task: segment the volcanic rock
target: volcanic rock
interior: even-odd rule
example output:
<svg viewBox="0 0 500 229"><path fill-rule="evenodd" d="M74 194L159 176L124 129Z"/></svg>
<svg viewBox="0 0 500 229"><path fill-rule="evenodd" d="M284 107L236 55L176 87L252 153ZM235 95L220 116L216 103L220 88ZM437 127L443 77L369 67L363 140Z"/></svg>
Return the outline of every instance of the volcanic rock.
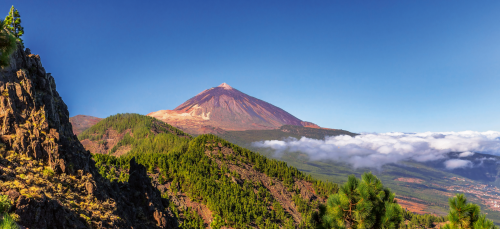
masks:
<svg viewBox="0 0 500 229"><path fill-rule="evenodd" d="M266 102L243 93L225 83L216 87L205 90L194 97L188 100L173 110L161 110L147 115L157 118L172 125L182 129L189 133L197 134L201 134L213 131L220 132L222 130L229 131L275 129L284 125L305 126L318 126L308 122L304 122L280 108Z"/></svg>
<svg viewBox="0 0 500 229"><path fill-rule="evenodd" d="M28 228L172 228L177 226L175 220L162 203L159 191L153 188L145 169L135 163L131 164L130 172L133 183L109 182L100 175L90 154L82 145L74 134L69 119L69 113L66 105L56 90L55 80L42 66L40 56L31 54L29 49L23 50L22 45L18 45L18 49L11 55L10 67L0 68L0 184L17 180L21 187L7 186L0 187L0 194L9 196L14 203L11 211L19 216L19 224ZM108 206L109 221L92 220L98 216L81 214L73 209L76 203L65 205L66 201L64 195L69 195L83 203L85 199L98 202L97 207ZM52 185L53 180L42 174L41 169L48 170L49 167L55 172L54 177L60 180L59 189L65 192L45 196L54 190L43 189L43 186L34 186L32 195L19 195L17 191L25 192L31 183L44 183L46 187ZM20 178L20 171L27 171L26 177L30 182Z"/></svg>

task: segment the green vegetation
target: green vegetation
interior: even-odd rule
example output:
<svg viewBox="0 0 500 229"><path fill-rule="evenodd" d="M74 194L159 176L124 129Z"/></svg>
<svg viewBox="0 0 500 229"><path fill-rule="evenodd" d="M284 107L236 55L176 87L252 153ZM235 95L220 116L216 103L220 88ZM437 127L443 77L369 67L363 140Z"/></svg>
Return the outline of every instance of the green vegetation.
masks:
<svg viewBox="0 0 500 229"><path fill-rule="evenodd" d="M236 131L228 131L220 135L223 138L231 142L245 147L249 147L251 143L257 141L282 139L286 138L291 137L299 139L304 136L305 137L317 139L324 139L325 136L330 136L345 135L354 136L358 134L338 129L320 129L289 125L284 125L278 129L268 130L258 130Z"/></svg>
<svg viewBox="0 0 500 229"><path fill-rule="evenodd" d="M450 222L443 226L444 229L492 229L497 228L491 220L486 219L485 215L480 213L480 208L478 205L471 203L467 203L466 196L462 194L458 194L454 197L449 199L450 210L449 213L448 218Z"/></svg>
<svg viewBox="0 0 500 229"><path fill-rule="evenodd" d="M448 170L444 168L443 161L438 161L422 163L413 161L406 161L399 164L388 164L383 166L381 170L375 171L377 176L384 184L401 197L409 199L416 198L418 202L427 206L424 210L441 216L446 216L448 209L448 196L442 194L449 191L443 187L449 187L457 184L457 182L449 178L455 177L460 179L472 179L476 185L485 184L499 187L500 181L490 181L495 179L495 174L500 174L500 165L493 160L490 162L485 162L483 166L475 168L469 168L466 170ZM264 155L270 158L276 158L287 163L287 164L311 175L314 179L328 181L340 184L346 182L349 175L353 174L358 177L367 172L371 171L367 168L361 168L353 169L351 165L340 162L310 160L307 154L299 152L292 152L286 151L277 155L273 150L254 147L251 143L257 141L282 139L294 135L274 130L269 131L230 131L221 135L227 140ZM485 212L491 220L500 225L500 212L487 209L483 206ZM478 160L485 157L500 160L500 157L477 153L469 158L471 161ZM412 183L400 181L397 178L414 178L422 180L422 183ZM482 204L481 200L471 195L471 201ZM315 137L311 134L309 138L322 139L325 137L320 135ZM457 154L450 154L449 158L457 158ZM280 134L275 135L269 134L275 132Z"/></svg>
<svg viewBox="0 0 500 229"><path fill-rule="evenodd" d="M8 213L9 210L11 206L10 200L9 200L8 196L4 195L0 195L0 228L5 229L17 229L19 228L14 220Z"/></svg>
<svg viewBox="0 0 500 229"><path fill-rule="evenodd" d="M381 180L370 173L364 174L360 180L350 175L345 185L340 188L332 182L316 180L284 162L253 152L213 135L201 135L193 139L188 135L155 119L135 114L120 114L107 118L81 134L78 138L104 142L103 136L111 129L126 134L110 152L114 153L119 146L132 146L130 152L120 157L101 154L92 155L101 175L109 180L128 181L129 162L133 158L140 164L144 165L150 174L155 176L160 184L169 184L169 190L161 195L167 199L171 195L186 195L191 201L200 203L208 207L212 213L213 220L207 225L193 208L179 209L171 202L169 207L178 218L182 219L181 228L198 228L208 226L219 228L226 226L237 228L247 228L251 227L266 228L341 228L345 227L358 228L434 228L438 222L444 222L446 218L428 214L420 215L405 211L394 201L395 194L382 184ZM270 189L278 183L282 184L291 195L293 203L302 219L298 226L294 222L294 218L282 205ZM437 170L428 171L431 174L421 174L413 168L392 166L389 172L395 173L388 183L393 184L399 182L393 180L398 177L416 177L436 179L437 185L442 183L436 178L447 174ZM269 180L268 184L249 179L243 179L236 167L253 169L266 175ZM298 185L301 181L309 182L317 197L324 198L330 197L326 207L320 199L310 200L303 196ZM413 193L415 183L399 189L404 194ZM350 206L350 213L343 212ZM301 163L309 166L314 163Z"/></svg>
<svg viewBox="0 0 500 229"><path fill-rule="evenodd" d="M110 154L114 153L122 146L131 146L131 153L139 152L142 153L167 153L171 151L176 151L180 152L186 150L191 136L170 125L151 117L137 114L117 114L100 121L100 122L88 129L78 136L79 140L90 139L88 140L104 143L103 135L111 128L121 134L127 131L124 136L109 152Z"/></svg>
<svg viewBox="0 0 500 229"><path fill-rule="evenodd" d="M101 140L103 136L109 128L116 130L118 133L122 133L126 130L130 130L134 137L138 139L143 139L147 137L154 132L161 133L165 133L169 132L178 136L183 137L190 138L191 136L172 126L163 122L152 117L136 114L124 113L126 114L117 114L109 117L99 122L78 136L79 140L89 139L94 141L95 140Z"/></svg>
<svg viewBox="0 0 500 229"><path fill-rule="evenodd" d="M339 192L329 197L327 204L327 208L324 220L328 228L398 228L403 220L403 211L400 205L395 202L395 194L385 187L377 177L370 173L364 173L360 181L354 175L349 176L348 180L344 185L340 187Z"/></svg>
<svg viewBox="0 0 500 229"><path fill-rule="evenodd" d="M6 25L5 21L0 20L0 67L4 67L9 66L10 62L10 56L16 49L17 48L16 37L11 34L8 30L5 29Z"/></svg>
<svg viewBox="0 0 500 229"><path fill-rule="evenodd" d="M20 15L17 9L16 9L12 6L9 12L4 21L5 21L5 28L12 34L17 38L21 39L20 38L24 33L24 29L21 25L21 20Z"/></svg>
<svg viewBox="0 0 500 229"><path fill-rule="evenodd" d="M284 162L268 158L233 144L213 135L200 135L189 142L189 147L184 151L173 150L167 153L144 153L139 150L117 158L109 155L93 155L96 164L107 169L102 173L104 177L112 177L109 171L114 171L114 179L118 179L118 171L124 171L128 170L129 161L134 157L137 162L144 165L151 173L158 172L160 184L166 181L171 183L171 189L172 193L182 192L187 194L193 201L203 203L216 215L220 217L217 226L229 226L239 228L246 228L254 223L261 228L278 228L279 224L283 226L290 225L293 219L273 197L270 192L262 183L245 180L240 185L231 179L240 177L238 173L230 170L228 166L246 164L250 167L280 181L291 191L296 190L295 182L299 180L306 180L315 183L314 187L325 195L333 194L337 189L335 184L316 181L295 168L287 166ZM303 222L304 228L312 228L319 223L320 217L314 213L320 204L303 200L300 196L296 195L293 200L301 205L300 210L307 222ZM183 225L189 229L193 224L192 220L188 220ZM225 155L220 150L230 149L232 153ZM184 218L188 219L189 212L184 211ZM144 148L145 152L150 152L151 148ZM219 165L216 160L220 161Z"/></svg>
<svg viewBox="0 0 500 229"><path fill-rule="evenodd" d="M447 218L442 216L437 216L429 214L420 215L404 210L403 211L403 216L404 220L408 222L406 225L406 228L411 229L418 229L431 228L435 227L435 223L447 222Z"/></svg>

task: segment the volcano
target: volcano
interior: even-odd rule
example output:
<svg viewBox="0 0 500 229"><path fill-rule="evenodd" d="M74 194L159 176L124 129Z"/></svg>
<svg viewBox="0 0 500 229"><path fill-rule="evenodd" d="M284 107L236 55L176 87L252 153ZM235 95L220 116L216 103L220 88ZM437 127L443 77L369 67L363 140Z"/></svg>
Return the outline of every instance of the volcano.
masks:
<svg viewBox="0 0 500 229"><path fill-rule="evenodd" d="M260 130L271 129L276 129L284 125L302 126L316 128L321 128L313 123L302 121L284 110L271 104L243 93L225 83L216 87L205 90L177 107L173 110L161 110L147 114L184 130L189 133L198 134L225 131Z"/></svg>

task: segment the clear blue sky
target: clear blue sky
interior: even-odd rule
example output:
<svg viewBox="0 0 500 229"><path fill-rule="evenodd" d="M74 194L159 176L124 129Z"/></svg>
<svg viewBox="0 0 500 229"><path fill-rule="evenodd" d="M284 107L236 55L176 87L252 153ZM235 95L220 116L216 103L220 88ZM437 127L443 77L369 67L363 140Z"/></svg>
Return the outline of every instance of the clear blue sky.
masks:
<svg viewBox="0 0 500 229"><path fill-rule="evenodd" d="M118 113L129 112L144 114L154 111L173 108L205 89L216 86L224 82L245 93L280 107L301 119L331 128L339 128L357 132L386 132L390 131L419 132L425 131L500 130L500 1L329 1L120 1L18 1L1 1L0 10L5 16L12 4L19 10L25 30L24 43L35 54L40 54L44 67L55 76L58 90L69 108L71 116L82 114L103 117Z"/></svg>

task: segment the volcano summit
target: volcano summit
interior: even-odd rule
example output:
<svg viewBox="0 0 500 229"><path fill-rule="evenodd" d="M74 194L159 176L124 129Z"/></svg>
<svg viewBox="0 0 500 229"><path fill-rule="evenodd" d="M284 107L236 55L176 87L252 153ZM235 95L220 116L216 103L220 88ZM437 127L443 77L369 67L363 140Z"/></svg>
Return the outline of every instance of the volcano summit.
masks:
<svg viewBox="0 0 500 229"><path fill-rule="evenodd" d="M173 110L162 110L151 113L147 115L157 118L174 126L181 128L187 132L195 134L210 133L221 131L263 130L268 129L275 129L285 125L303 126L317 128L320 127L309 122L305 122L299 119L282 109L271 104L243 93L225 83L216 87L205 90L177 107Z"/></svg>

